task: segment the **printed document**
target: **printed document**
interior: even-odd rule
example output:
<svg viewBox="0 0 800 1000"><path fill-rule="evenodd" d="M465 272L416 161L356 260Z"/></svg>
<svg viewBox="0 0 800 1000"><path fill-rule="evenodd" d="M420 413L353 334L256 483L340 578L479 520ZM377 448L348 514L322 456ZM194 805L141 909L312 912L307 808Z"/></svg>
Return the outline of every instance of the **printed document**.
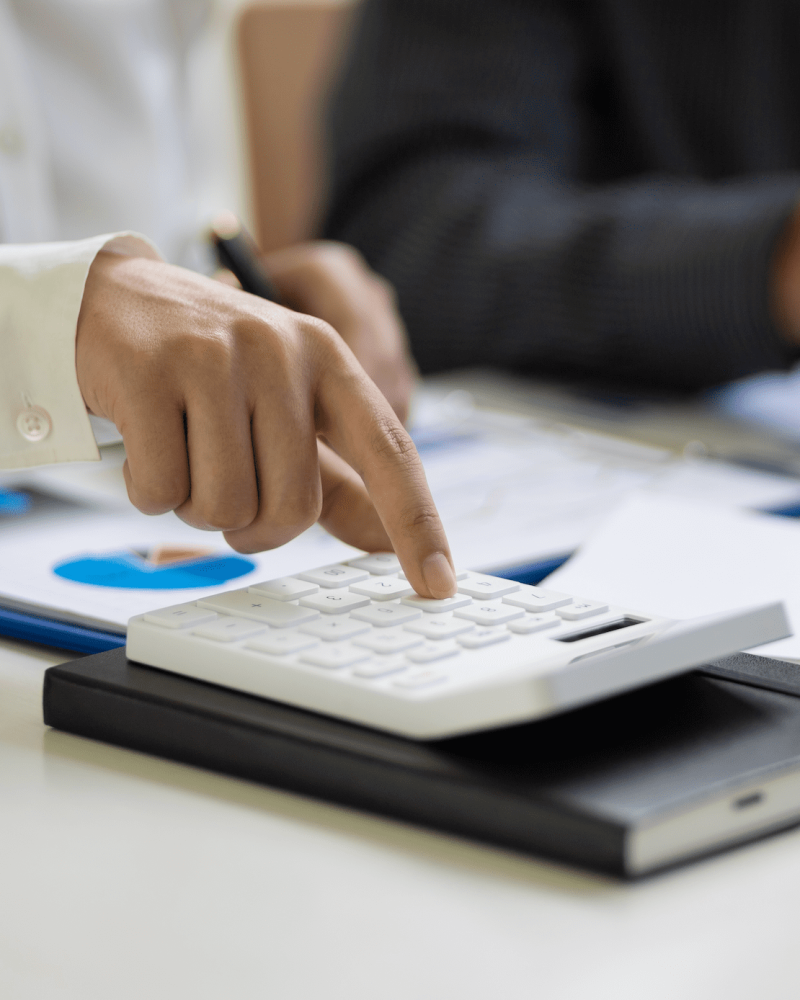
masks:
<svg viewBox="0 0 800 1000"><path fill-rule="evenodd" d="M643 492L624 503L565 565L549 576L542 586L674 618L686 618L756 605L779 599L785 601L794 636L749 651L790 660L800 658L800 521Z"/></svg>

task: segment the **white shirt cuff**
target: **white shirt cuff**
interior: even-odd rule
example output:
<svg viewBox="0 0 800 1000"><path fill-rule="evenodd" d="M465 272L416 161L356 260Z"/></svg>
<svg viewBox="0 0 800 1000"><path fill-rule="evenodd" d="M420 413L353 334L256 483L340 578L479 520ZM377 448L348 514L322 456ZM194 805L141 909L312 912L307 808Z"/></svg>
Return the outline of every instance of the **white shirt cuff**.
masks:
<svg viewBox="0 0 800 1000"><path fill-rule="evenodd" d="M0 245L0 469L16 469L51 463L99 459L98 449L78 384L75 365L75 336L87 275L97 253L104 249L127 255L161 259L156 249L146 238L134 233L117 233L79 241L44 244Z"/></svg>

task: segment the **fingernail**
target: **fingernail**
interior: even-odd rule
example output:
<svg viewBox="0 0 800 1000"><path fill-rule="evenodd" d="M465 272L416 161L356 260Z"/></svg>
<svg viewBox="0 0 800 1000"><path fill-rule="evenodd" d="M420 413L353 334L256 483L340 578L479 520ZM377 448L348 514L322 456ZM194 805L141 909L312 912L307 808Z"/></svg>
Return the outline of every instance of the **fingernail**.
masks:
<svg viewBox="0 0 800 1000"><path fill-rule="evenodd" d="M453 569L445 555L440 552L436 552L426 558L423 563L422 568L423 577L430 592L435 598L442 598L452 596L456 589L456 581Z"/></svg>

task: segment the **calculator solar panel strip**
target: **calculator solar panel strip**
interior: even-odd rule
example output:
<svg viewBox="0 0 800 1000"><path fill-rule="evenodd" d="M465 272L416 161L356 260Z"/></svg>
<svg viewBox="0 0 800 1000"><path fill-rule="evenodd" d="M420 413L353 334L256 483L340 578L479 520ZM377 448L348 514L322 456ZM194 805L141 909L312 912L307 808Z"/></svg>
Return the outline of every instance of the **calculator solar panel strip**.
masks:
<svg viewBox="0 0 800 1000"><path fill-rule="evenodd" d="M698 664L790 635L783 604L775 603L707 618L674 621L477 573L458 573L458 593L445 601L429 601L414 594L393 554L375 554L337 565L325 567L133 617L128 625L127 654L130 660L412 738L433 739L508 725L548 716L683 672Z"/></svg>

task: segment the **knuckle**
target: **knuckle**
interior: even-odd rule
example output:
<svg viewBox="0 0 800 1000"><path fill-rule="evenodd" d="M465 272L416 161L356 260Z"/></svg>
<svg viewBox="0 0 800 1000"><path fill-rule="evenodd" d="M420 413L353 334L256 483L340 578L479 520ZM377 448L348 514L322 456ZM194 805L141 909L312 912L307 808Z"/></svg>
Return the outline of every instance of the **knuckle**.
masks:
<svg viewBox="0 0 800 1000"><path fill-rule="evenodd" d="M262 517L265 528L271 532L288 540L305 530L318 521L322 507L322 496L318 482L316 487L300 488L279 500L263 506Z"/></svg>
<svg viewBox="0 0 800 1000"><path fill-rule="evenodd" d="M143 513L150 515L162 514L177 509L186 501L188 492L186 487L174 482L159 482L148 484L143 487L131 483L128 488L129 497L133 505Z"/></svg>
<svg viewBox="0 0 800 1000"><path fill-rule="evenodd" d="M373 435L372 444L373 450L380 456L400 464L411 464L416 460L417 454L415 446L410 436L393 414L388 413L380 415Z"/></svg>
<svg viewBox="0 0 800 1000"><path fill-rule="evenodd" d="M322 365L329 366L338 364L343 354L343 341L335 329L329 324L313 317L304 316L300 321L300 331L308 353Z"/></svg>
<svg viewBox="0 0 800 1000"><path fill-rule="evenodd" d="M227 331L217 331L213 333L191 334L183 338L182 354L196 368L210 372L219 378L225 378L230 375L234 365L234 344L231 337Z"/></svg>
<svg viewBox="0 0 800 1000"><path fill-rule="evenodd" d="M193 504L193 513L195 518L202 522L203 526L211 530L220 531L233 531L245 528L253 522L257 512L257 505L253 502L228 498L218 498L218 499L197 504Z"/></svg>
<svg viewBox="0 0 800 1000"><path fill-rule="evenodd" d="M196 393L213 394L227 386L237 383L239 366L234 340L229 331L184 331L177 332L167 343L158 346L146 355L131 359L127 369L131 376L128 380L127 395L134 395L141 405L157 394L177 399L183 399Z"/></svg>
<svg viewBox="0 0 800 1000"><path fill-rule="evenodd" d="M250 528L244 531L225 532L224 536L229 545L236 551L243 554L251 554L276 549L286 544L298 535L303 529L292 530L287 528L279 529L273 525L264 526L260 525L254 529Z"/></svg>
<svg viewBox="0 0 800 1000"><path fill-rule="evenodd" d="M441 524L439 516L435 506L431 503L422 502L407 512L406 520L410 528L416 532L422 530L439 528Z"/></svg>
<svg viewBox="0 0 800 1000"><path fill-rule="evenodd" d="M259 526L256 530L251 527L243 531L224 532L223 536L228 544L238 553L246 555L269 551L280 547L292 540L298 533L284 533Z"/></svg>
<svg viewBox="0 0 800 1000"><path fill-rule="evenodd" d="M224 322L220 316L211 321L192 323L186 322L178 324L166 335L153 336L145 353L139 351L139 356L145 362L149 372L170 374L192 372L205 369L224 369L230 366L233 355L232 323Z"/></svg>
<svg viewBox="0 0 800 1000"><path fill-rule="evenodd" d="M338 343L338 335L333 326L323 320L316 317L304 315L301 320L301 329L307 338L314 341L318 341L323 344L329 343L334 344Z"/></svg>
<svg viewBox="0 0 800 1000"><path fill-rule="evenodd" d="M297 337L293 334L294 314L282 311L255 318L248 317L235 324L232 351L238 369L245 381L257 378L261 384L288 380L296 367Z"/></svg>
<svg viewBox="0 0 800 1000"><path fill-rule="evenodd" d="M402 508L398 521L398 527L404 536L410 538L418 538L422 535L429 535L436 534L441 531L442 527L440 518L433 501L420 498L415 502L409 502Z"/></svg>
<svg viewBox="0 0 800 1000"><path fill-rule="evenodd" d="M249 536L242 535L237 531L231 532L223 532L223 536L228 545L235 551L244 555L252 554L267 550L271 547L266 545L261 546L251 540Z"/></svg>
<svg viewBox="0 0 800 1000"><path fill-rule="evenodd" d="M299 490L291 496L285 496L279 501L262 502L257 518L243 531L234 532L229 536L225 535L227 541L235 550L245 554L274 549L287 543L317 522L322 511L322 501L321 488Z"/></svg>
<svg viewBox="0 0 800 1000"><path fill-rule="evenodd" d="M256 533L248 531L243 534L236 532L225 532L224 537L228 544L236 551L244 555L273 550L282 546L292 539L294 535L283 535L259 529Z"/></svg>

